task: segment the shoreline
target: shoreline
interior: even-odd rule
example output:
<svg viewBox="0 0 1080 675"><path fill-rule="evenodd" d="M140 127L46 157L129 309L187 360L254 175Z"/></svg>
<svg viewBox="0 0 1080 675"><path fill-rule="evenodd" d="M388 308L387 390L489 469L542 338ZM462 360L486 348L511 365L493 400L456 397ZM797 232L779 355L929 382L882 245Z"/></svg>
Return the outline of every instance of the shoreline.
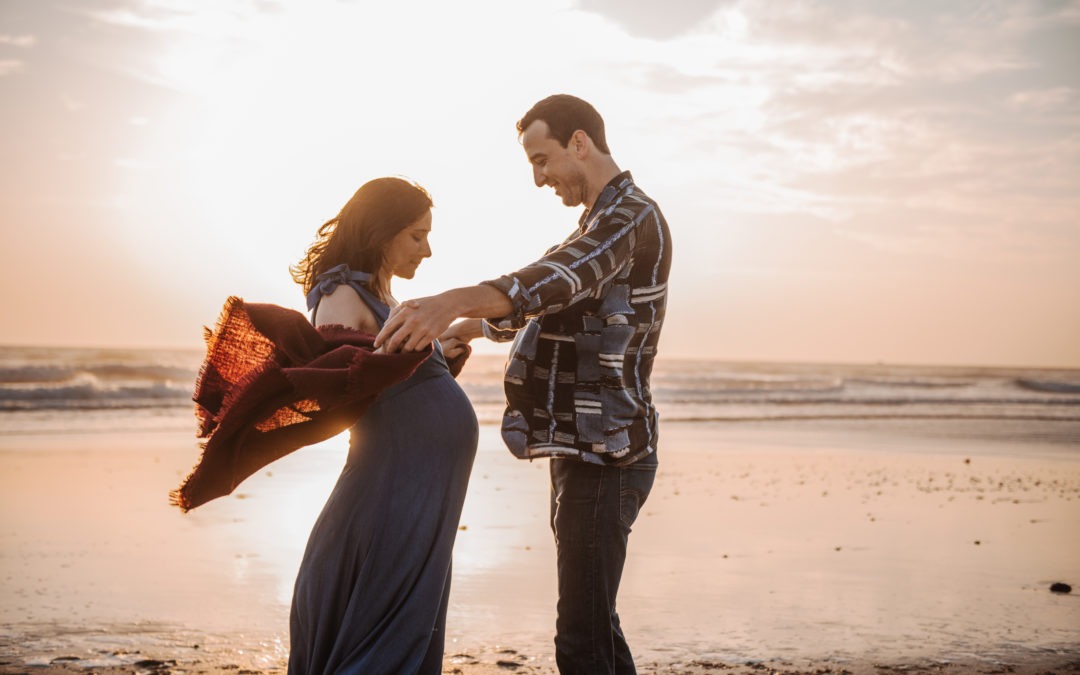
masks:
<svg viewBox="0 0 1080 675"><path fill-rule="evenodd" d="M670 423L664 428L658 481L636 524L620 597L620 614L642 673L1080 672L1080 593L1051 594L1050 582L1080 583L1080 545L1071 534L1080 523L1080 443L1073 440L1079 425L909 424L892 421L860 424ZM5 601L0 612L0 672L281 672L287 653L287 611L293 577L306 537L344 458L345 437L296 452L241 485L235 493L183 516L167 507L166 494L191 467L198 449L188 434L167 431L0 437L0 577ZM497 428L485 424L457 541L444 673L553 673L554 549L547 523L547 461L516 461L502 447Z"/></svg>
<svg viewBox="0 0 1080 675"><path fill-rule="evenodd" d="M27 650L26 644L13 645L9 634L0 634L0 674L39 673L50 675L93 673L99 675L184 673L189 674L281 675L287 671L287 657L278 644L236 646L227 635L208 636L197 631L169 626L123 625L93 628L69 628L48 624L31 633L32 639L46 641L50 652L19 658L14 655ZM991 675L1010 673L1038 675L1080 672L1080 648L1065 644L1059 648L1010 649L1010 653L972 653L951 657L932 656L897 658L887 656L865 657L844 655L809 657L796 655L741 658L713 654L665 659L636 659L638 673L664 675L704 675L721 672L732 675L876 675L891 673L920 674ZM509 673L537 675L558 675L552 655L530 652L510 644L458 651L447 650L441 671L445 675L491 675ZM84 645L88 642L101 645L92 649L65 647L60 643L68 634Z"/></svg>

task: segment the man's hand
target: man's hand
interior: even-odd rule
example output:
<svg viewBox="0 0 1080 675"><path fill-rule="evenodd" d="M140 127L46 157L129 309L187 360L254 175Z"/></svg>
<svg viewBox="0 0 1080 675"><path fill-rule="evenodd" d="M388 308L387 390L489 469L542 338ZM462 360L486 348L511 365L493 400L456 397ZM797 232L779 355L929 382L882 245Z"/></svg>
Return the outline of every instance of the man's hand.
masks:
<svg viewBox="0 0 1080 675"><path fill-rule="evenodd" d="M374 346L387 352L408 351L418 351L425 348L445 331L456 317L455 309L440 295L406 301L393 308L386 322L375 339Z"/></svg>
<svg viewBox="0 0 1080 675"><path fill-rule="evenodd" d="M374 346L388 352L421 350L445 333L455 319L459 317L502 317L514 310L510 299L495 287L487 284L449 290L434 296L407 301L394 308L382 329L376 337ZM455 333L447 336L466 341L482 335L480 321L464 321L454 331L467 330L471 333Z"/></svg>

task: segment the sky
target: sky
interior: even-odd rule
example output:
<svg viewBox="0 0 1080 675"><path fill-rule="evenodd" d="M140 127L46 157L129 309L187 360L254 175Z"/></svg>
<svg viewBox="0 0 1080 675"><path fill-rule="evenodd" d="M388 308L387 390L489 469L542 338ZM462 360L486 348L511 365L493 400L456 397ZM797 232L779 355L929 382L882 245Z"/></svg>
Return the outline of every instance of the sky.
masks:
<svg viewBox="0 0 1080 675"><path fill-rule="evenodd" d="M671 227L674 259L661 356L763 361L1080 367L1080 2L845 0L686 0L664 3L617 0L386 2L311 0L3 0L0 11L0 345L201 348L202 326L212 324L228 295L304 310L302 293L288 275L320 224L334 215L362 182L381 175L403 175L427 187L435 202L431 257L410 282L395 281L395 297L417 297L499 276L525 265L574 229L580 210L564 208L549 188L536 189L513 123L536 101L552 93L572 93L592 102L605 118L614 159L659 204Z"/></svg>

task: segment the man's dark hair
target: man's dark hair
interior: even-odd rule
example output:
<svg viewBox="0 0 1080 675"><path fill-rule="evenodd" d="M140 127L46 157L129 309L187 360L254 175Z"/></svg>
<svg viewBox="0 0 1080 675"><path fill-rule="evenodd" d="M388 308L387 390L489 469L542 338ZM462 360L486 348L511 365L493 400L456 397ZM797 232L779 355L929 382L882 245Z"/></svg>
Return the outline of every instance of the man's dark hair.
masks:
<svg viewBox="0 0 1080 675"><path fill-rule="evenodd" d="M539 101L517 122L516 126L519 136L534 122L538 120L545 122L549 129L550 136L556 140L565 148L574 132L580 129L590 137L597 148L605 154L611 154L606 141L603 119L593 106L580 98L564 94L556 94Z"/></svg>

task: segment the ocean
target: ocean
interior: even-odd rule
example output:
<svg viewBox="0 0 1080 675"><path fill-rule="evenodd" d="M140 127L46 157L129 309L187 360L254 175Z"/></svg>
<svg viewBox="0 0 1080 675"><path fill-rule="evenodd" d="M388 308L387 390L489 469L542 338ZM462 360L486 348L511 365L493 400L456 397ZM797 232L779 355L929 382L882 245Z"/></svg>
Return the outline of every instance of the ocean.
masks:
<svg viewBox="0 0 1080 675"><path fill-rule="evenodd" d="M781 423L794 420L848 420L855 423L877 420L1002 420L1034 431L1059 426L1073 431L1080 420L1080 370L943 366L762 363L689 360L659 357L652 379L654 401L664 422ZM72 433L195 429L191 392L203 357L202 351L23 347L0 347L0 434ZM505 357L498 354L475 354L459 378L483 424L498 424L503 408L501 373Z"/></svg>

